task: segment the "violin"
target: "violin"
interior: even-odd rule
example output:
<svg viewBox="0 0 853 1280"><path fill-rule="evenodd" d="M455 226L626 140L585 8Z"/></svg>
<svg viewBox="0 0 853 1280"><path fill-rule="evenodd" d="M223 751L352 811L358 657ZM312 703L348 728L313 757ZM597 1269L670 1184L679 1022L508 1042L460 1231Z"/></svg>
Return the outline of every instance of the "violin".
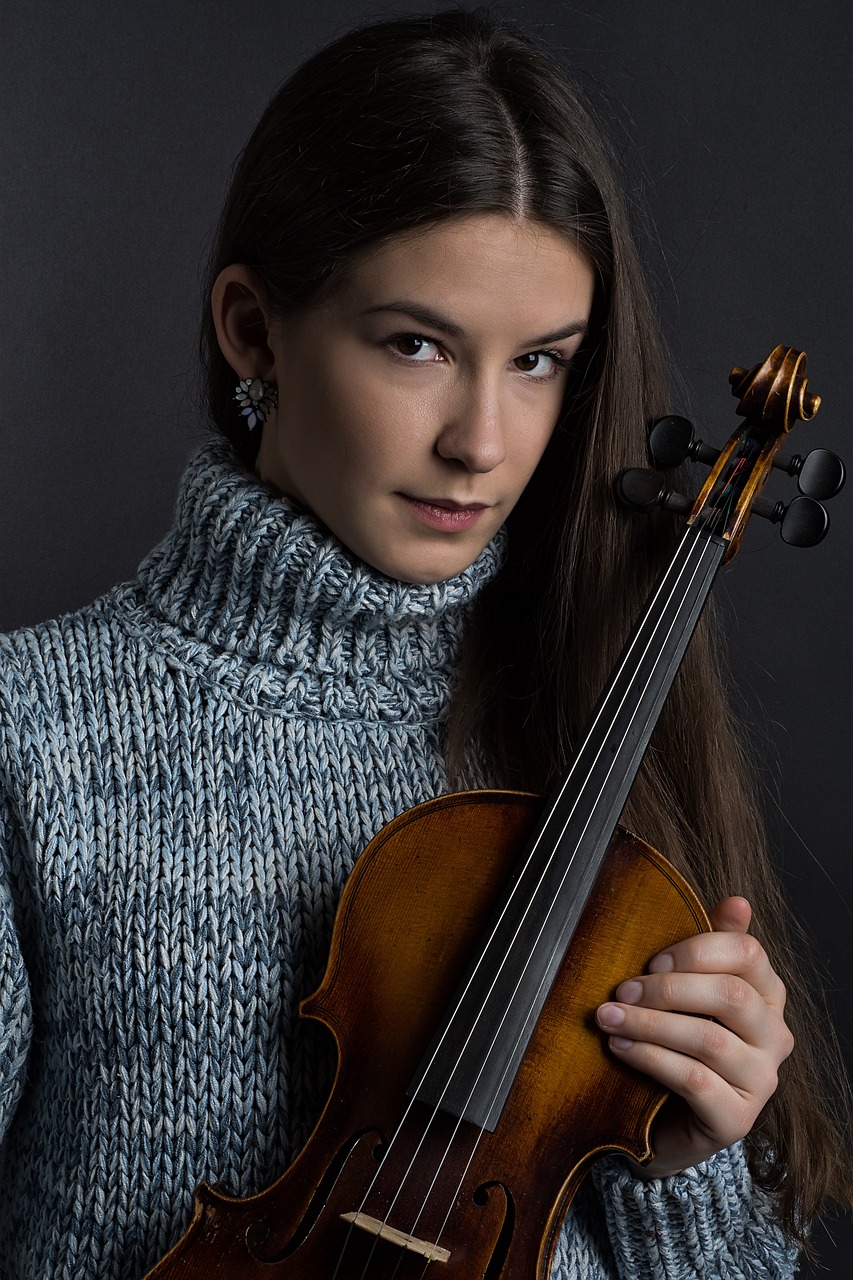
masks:
<svg viewBox="0 0 853 1280"><path fill-rule="evenodd" d="M657 422L649 435L652 458L666 470L693 456L711 469L694 501L672 491L658 470L630 469L616 480L619 499L641 512L661 506L686 516L681 535L597 702L573 759L550 797L486 789L440 796L399 815L374 837L356 863L342 895L323 984L300 1005L300 1015L321 1021L335 1038L339 1063L329 1099L311 1138L289 1169L267 1191L241 1200L206 1182L195 1188L192 1224L146 1279L415 1280L431 1265L445 1280L547 1280L563 1219L586 1171L603 1153L622 1152L642 1165L653 1158L652 1125L668 1091L608 1054L593 1014L627 975L642 972L655 953L711 926L703 906L683 876L655 849L617 825L640 762L719 567L735 556L751 513L775 521L789 545L815 545L828 531L825 501L844 484L844 464L825 449L800 457L781 448L796 419L813 419L821 399L807 390L806 354L779 345L763 363L729 376L742 421L721 451L695 439L690 422L674 415ZM773 468L797 477L800 493L787 505L761 496Z"/></svg>

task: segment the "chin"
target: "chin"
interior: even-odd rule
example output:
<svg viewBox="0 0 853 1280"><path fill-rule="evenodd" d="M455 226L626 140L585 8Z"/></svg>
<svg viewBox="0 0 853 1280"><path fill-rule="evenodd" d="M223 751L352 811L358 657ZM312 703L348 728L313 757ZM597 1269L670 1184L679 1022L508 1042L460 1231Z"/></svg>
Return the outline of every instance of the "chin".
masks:
<svg viewBox="0 0 853 1280"><path fill-rule="evenodd" d="M475 562L489 540L479 536L463 541L457 537L453 541L427 533L426 536L405 529L396 530L390 520L380 526L375 522L366 530L341 530L342 535L351 532L362 536L339 537L363 561L386 576L400 581L414 584L431 585L457 576Z"/></svg>
<svg viewBox="0 0 853 1280"><path fill-rule="evenodd" d="M402 558L392 560L386 556L368 560L372 565L387 576L405 582L424 585L431 585L455 577L469 567L480 553L478 550L469 556L440 557L424 557L419 560Z"/></svg>

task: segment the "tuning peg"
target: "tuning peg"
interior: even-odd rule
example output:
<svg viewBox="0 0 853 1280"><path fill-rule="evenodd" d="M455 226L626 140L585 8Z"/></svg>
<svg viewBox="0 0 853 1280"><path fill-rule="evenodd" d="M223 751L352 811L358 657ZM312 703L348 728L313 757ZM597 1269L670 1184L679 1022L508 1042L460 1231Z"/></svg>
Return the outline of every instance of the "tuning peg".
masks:
<svg viewBox="0 0 853 1280"><path fill-rule="evenodd" d="M655 421L649 434L649 450L655 463L660 467L671 468L678 466L687 458L693 439L693 426L687 419L673 414Z"/></svg>
<svg viewBox="0 0 853 1280"><path fill-rule="evenodd" d="M752 503L753 513L780 525L780 536L789 545L805 547L817 545L825 536L829 527L829 517L824 507L812 497L803 495L794 498L789 505L761 496ZM627 505L644 513L650 513L656 506L687 516L693 508L693 500L668 488L662 476L652 469L632 468L619 473L616 483L617 496Z"/></svg>
<svg viewBox="0 0 853 1280"><path fill-rule="evenodd" d="M773 460L773 466L781 469L791 476L797 476L799 493L814 499L828 500L837 494L844 485L846 474L844 465L839 456L828 450L819 448L809 452L805 457L781 453L776 455Z"/></svg>
<svg viewBox="0 0 853 1280"><path fill-rule="evenodd" d="M689 514L693 505L693 500L668 488L660 474L653 470L642 468L633 468L622 472L617 478L616 488L618 495L623 502L637 510L647 513L659 506L683 515Z"/></svg>
<svg viewBox="0 0 853 1280"><path fill-rule="evenodd" d="M719 455L719 450L707 445L694 437L693 425L685 418L675 415L670 415L654 422L649 434L649 449L656 465L668 469L678 466L688 457L694 457L708 465L713 464Z"/></svg>
<svg viewBox="0 0 853 1280"><path fill-rule="evenodd" d="M780 524L780 534L783 540L790 545L805 547L817 545L825 536L829 527L829 517L824 507L812 497L803 495L795 497L789 505L762 497L758 498L753 504L752 509L755 514Z"/></svg>

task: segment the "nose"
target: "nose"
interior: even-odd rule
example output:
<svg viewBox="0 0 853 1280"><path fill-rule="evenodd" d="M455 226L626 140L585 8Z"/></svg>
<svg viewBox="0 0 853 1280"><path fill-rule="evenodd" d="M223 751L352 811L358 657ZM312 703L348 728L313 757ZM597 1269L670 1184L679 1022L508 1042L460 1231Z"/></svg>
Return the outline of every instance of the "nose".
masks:
<svg viewBox="0 0 853 1280"><path fill-rule="evenodd" d="M478 383L465 389L452 404L444 406L444 421L436 442L436 450L443 459L461 462L467 470L477 473L486 473L498 466L506 457L506 438L498 396L494 388Z"/></svg>

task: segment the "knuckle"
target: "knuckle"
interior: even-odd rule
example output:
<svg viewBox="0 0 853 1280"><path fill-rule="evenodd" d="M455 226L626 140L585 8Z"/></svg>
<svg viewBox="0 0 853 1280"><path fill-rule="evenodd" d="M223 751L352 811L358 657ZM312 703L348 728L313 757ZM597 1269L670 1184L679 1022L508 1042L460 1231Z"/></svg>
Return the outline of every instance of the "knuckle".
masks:
<svg viewBox="0 0 853 1280"><path fill-rule="evenodd" d="M740 958L744 967L749 968L753 967L759 964L764 956L764 951L762 946L754 936L749 934L743 934L740 939Z"/></svg>
<svg viewBox="0 0 853 1280"><path fill-rule="evenodd" d="M685 1070L684 1081L684 1093L694 1097L700 1096L708 1092L711 1086L712 1080L711 1072L703 1064L691 1059Z"/></svg>
<svg viewBox="0 0 853 1280"><path fill-rule="evenodd" d="M742 979L734 975L724 975L721 986L721 999L726 1010L733 1013L743 1012L750 1004L752 999L752 988Z"/></svg>
<svg viewBox="0 0 853 1280"><path fill-rule="evenodd" d="M700 971L709 966L713 966L714 960L715 942L712 934L699 934L682 943L681 966L685 971Z"/></svg>
<svg viewBox="0 0 853 1280"><path fill-rule="evenodd" d="M782 1033L780 1037L780 1048L783 1060L788 1057L792 1053L796 1043L795 1038L787 1025L782 1023Z"/></svg>
<svg viewBox="0 0 853 1280"><path fill-rule="evenodd" d="M654 1010L644 1010L641 1018L636 1029L637 1034L642 1034L642 1038L647 1042L653 1044L659 1044L665 1035L665 1021L666 1015Z"/></svg>
<svg viewBox="0 0 853 1280"><path fill-rule="evenodd" d="M705 1020L701 1036L701 1050L703 1054L713 1058L719 1057L723 1050L726 1040L726 1034L723 1027L717 1022Z"/></svg>
<svg viewBox="0 0 853 1280"><path fill-rule="evenodd" d="M667 1008L673 1004L676 998L676 982L672 976L665 976L660 979L658 986L658 993L660 1002Z"/></svg>

